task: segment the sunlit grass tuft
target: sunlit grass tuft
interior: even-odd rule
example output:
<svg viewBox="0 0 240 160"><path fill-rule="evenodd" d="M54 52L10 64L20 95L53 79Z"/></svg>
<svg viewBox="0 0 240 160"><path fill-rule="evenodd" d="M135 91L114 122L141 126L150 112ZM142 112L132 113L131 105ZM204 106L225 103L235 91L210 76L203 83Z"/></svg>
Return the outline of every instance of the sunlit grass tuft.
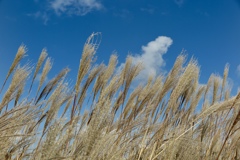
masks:
<svg viewBox="0 0 240 160"><path fill-rule="evenodd" d="M43 160L56 159L79 160L97 159L102 160L134 160L178 160L185 160L202 159L206 160L229 159L240 159L240 95L230 96L231 90L228 86L227 78L230 66L226 65L222 77L212 74L206 84L199 84L200 69L196 60L192 59L186 64L186 56L181 54L177 57L174 65L166 76L160 75L154 79L151 75L145 85L138 85L134 84L135 88L131 87L134 80L143 68L141 64L134 64L131 57L127 57L125 64L120 71L117 65L117 55L111 55L108 65L103 64L95 65L95 54L99 44L100 33L94 33L87 40L84 46L75 85L70 87L66 79L67 75L70 70L66 68L61 71L53 78L45 82L47 76L52 67L52 62L44 48L34 69L28 64L20 64L26 52L26 47L21 45L2 85L1 92L7 86L5 93L1 93L0 114L0 160L7 160L16 159ZM35 79L42 68L39 81Z"/></svg>

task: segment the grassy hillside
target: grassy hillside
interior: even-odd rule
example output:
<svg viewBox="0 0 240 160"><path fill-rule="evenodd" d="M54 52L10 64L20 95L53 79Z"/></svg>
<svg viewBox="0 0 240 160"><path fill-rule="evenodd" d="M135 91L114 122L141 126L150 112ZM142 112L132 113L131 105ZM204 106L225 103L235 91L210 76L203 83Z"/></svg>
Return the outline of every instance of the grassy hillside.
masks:
<svg viewBox="0 0 240 160"><path fill-rule="evenodd" d="M26 53L26 46L20 46L7 75L1 75L7 78L2 85L0 109L0 160L22 159L37 160L59 159L76 160L126 160L194 160L240 159L240 111L240 94L232 97L227 82L228 66L227 64L221 77L212 73L206 85L198 82L200 69L194 58L185 64L186 56L182 55L178 56L171 70L166 76L160 75L156 78L150 77L146 85L139 85L134 88L130 87L133 81L142 69L141 64L134 65L130 56L127 58L123 69L117 72L117 55L111 55L108 65L102 64L98 65L94 64L94 55L99 43L94 41L97 34L93 34L89 37L84 46L75 86L69 86L66 79L69 68L64 69L48 82L44 82L52 66L52 61L47 55L47 51L43 50L34 69L30 64L19 64ZM35 78L40 74L40 79Z"/></svg>

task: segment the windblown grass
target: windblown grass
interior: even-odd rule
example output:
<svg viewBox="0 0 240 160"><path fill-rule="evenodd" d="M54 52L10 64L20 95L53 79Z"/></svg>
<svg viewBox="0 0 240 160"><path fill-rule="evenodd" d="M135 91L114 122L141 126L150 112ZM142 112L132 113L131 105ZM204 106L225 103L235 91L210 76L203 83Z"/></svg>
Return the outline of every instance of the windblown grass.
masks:
<svg viewBox="0 0 240 160"><path fill-rule="evenodd" d="M229 66L226 65L222 77L212 74L206 84L199 84L199 75L200 69L196 61L192 58L187 64L185 55L178 56L172 69L166 76L160 75L156 78L150 77L146 85L140 85L131 89L131 84L142 69L142 65L133 63L131 57L127 57L125 65L120 72L117 67L117 55L112 55L107 66L103 64L94 65L94 56L99 44L98 34L92 34L85 43L75 85L70 87L65 79L69 71L68 67L64 69L52 79L45 83L44 82L52 66L51 60L47 55L47 50L43 50L34 70L29 64L20 65L22 59L26 52L26 46L20 46L16 56L2 85L5 93L1 93L0 114L0 160L22 159L37 160L61 159L74 160L87 160L91 159L108 160L134 159L139 160L194 160L240 159L240 95L230 96L231 90L228 86L227 81ZM35 80L42 67L42 71L39 83ZM11 77L12 81L8 82Z"/></svg>

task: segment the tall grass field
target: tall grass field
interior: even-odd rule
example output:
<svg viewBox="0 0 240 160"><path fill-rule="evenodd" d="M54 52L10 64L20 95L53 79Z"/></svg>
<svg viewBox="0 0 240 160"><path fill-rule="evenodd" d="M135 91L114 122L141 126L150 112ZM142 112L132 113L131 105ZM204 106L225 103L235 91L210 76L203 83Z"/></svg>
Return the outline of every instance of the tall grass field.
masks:
<svg viewBox="0 0 240 160"><path fill-rule="evenodd" d="M27 50L25 46L21 45L6 75L1 75L4 80L0 86L0 160L125 160L240 160L240 93L233 96L227 80L229 67L227 64L221 75L212 74L206 84L199 84L200 69L195 59L186 60L185 54L180 54L169 72L165 75L154 77L149 76L147 83L136 84L135 78L141 73L144 65L134 63L130 55L126 60L121 71L117 65L117 55L111 55L108 64L96 64L95 54L99 44L96 38L99 34L92 34L84 45L77 76L72 86L68 84L68 68L63 69L53 78L46 81L49 72L53 66L52 59L48 57L47 51L43 49L36 64L22 64L22 60L26 54Z"/></svg>

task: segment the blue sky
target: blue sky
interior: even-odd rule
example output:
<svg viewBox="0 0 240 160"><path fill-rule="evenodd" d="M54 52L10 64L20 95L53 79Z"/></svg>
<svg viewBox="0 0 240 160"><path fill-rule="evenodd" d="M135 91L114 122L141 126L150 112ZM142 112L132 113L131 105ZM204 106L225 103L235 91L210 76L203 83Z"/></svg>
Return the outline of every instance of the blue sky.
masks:
<svg viewBox="0 0 240 160"><path fill-rule="evenodd" d="M114 0L27 0L23 1L13 0L0 0L0 64L1 74L6 75L7 69L10 65L20 44L24 43L28 49L28 57L24 59L30 59L35 64L41 51L46 46L49 56L54 59L53 69L50 73L54 75L67 65L71 70L69 77L75 79L84 42L91 33L96 32L102 32L102 38L101 44L97 52L98 62L107 62L111 54L116 51L119 57L119 64L123 63L129 53L133 54L136 61L143 61L145 62L149 72L154 72L169 71L177 57L184 48L187 52L189 59L193 56L197 59L201 67L201 75L200 82L205 84L211 73L217 73L222 74L226 62L230 64L230 71L229 76L237 87L240 83L240 5L240 1L236 0L137 0L122 0L118 1ZM3 81L3 75L0 80Z"/></svg>

